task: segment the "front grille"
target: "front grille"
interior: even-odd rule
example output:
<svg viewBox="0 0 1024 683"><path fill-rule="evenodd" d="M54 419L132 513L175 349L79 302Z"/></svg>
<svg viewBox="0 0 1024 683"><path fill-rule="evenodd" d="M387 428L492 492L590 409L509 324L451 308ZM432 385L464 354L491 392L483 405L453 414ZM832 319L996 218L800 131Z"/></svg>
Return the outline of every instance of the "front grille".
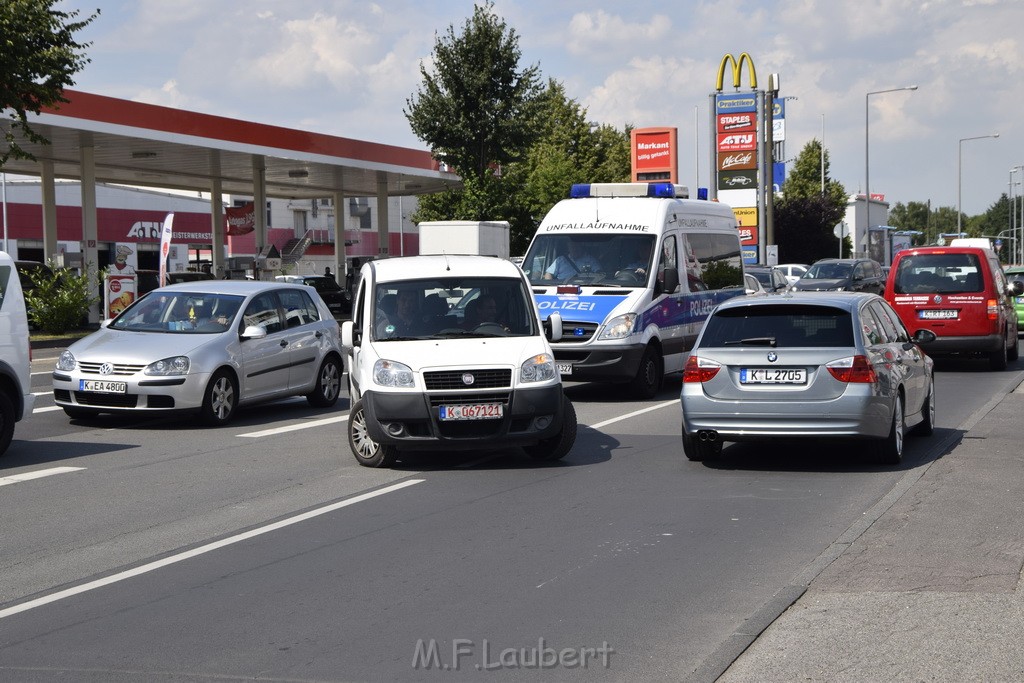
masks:
<svg viewBox="0 0 1024 683"><path fill-rule="evenodd" d="M442 405L456 405L490 403L500 403L504 404L506 411L510 402L510 394L504 393L468 394L460 393L458 394L430 395L429 398L431 408L436 408Z"/></svg>
<svg viewBox="0 0 1024 683"><path fill-rule="evenodd" d="M444 422L438 423L438 430L442 437L454 439L465 438L477 439L491 437L498 437L501 433L504 420L498 419L478 420Z"/></svg>
<svg viewBox="0 0 1024 683"><path fill-rule="evenodd" d="M74 392L74 397L79 405L99 407L118 408L135 408L137 404L138 395L130 394L108 394L85 392Z"/></svg>
<svg viewBox="0 0 1024 683"><path fill-rule="evenodd" d="M599 323L587 322L581 322L563 321L562 326L562 338L556 342L552 342L553 345L560 343L582 343L591 339L599 327Z"/></svg>
<svg viewBox="0 0 1024 683"><path fill-rule="evenodd" d="M471 387L475 389L505 388L511 386L511 369L476 369L472 370L436 371L423 373L427 390L464 390ZM474 381L470 386L464 383L462 378L466 374L473 375Z"/></svg>
<svg viewBox="0 0 1024 683"><path fill-rule="evenodd" d="M116 376L130 376L136 374L146 366L142 365L133 365L113 363L113 370L109 375ZM102 362L90 362L78 361L78 368L84 373L99 375Z"/></svg>

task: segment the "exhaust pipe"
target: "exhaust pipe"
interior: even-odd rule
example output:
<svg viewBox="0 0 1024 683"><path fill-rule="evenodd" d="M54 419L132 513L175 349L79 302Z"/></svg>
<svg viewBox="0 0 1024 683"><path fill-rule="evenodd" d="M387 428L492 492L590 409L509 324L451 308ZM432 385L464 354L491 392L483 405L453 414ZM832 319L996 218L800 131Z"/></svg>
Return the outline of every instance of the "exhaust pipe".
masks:
<svg viewBox="0 0 1024 683"><path fill-rule="evenodd" d="M698 432L698 440L706 442L713 442L718 440L718 433L713 430L702 430Z"/></svg>

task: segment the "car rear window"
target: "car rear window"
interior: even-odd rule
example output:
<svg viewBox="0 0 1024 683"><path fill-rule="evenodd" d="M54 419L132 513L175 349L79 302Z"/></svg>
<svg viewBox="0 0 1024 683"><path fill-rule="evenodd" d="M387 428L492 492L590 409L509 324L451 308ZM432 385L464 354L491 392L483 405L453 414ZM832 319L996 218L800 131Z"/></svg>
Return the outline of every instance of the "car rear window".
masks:
<svg viewBox="0 0 1024 683"><path fill-rule="evenodd" d="M817 347L848 347L854 345L850 311L829 306L807 305L789 305L755 306L734 307L720 310L708 319L699 344L703 347L744 346L766 346L778 348Z"/></svg>
<svg viewBox="0 0 1024 683"><path fill-rule="evenodd" d="M893 280L893 289L896 294L911 293L956 293L979 292L984 291L984 282L979 258L974 253L910 254L901 259Z"/></svg>

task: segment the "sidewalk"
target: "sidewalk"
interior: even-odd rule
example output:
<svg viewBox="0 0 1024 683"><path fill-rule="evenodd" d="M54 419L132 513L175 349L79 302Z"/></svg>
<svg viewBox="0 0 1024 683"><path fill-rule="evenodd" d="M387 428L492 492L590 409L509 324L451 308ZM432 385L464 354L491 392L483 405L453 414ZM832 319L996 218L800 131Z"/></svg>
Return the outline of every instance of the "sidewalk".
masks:
<svg viewBox="0 0 1024 683"><path fill-rule="evenodd" d="M806 592L767 628L718 680L722 683L786 681L1024 681L1024 595L1020 576L1024 561L1024 450L1021 438L1024 388L1022 384L977 421L953 450L927 466L917 479L907 478L906 487L866 530L850 529L848 545L839 539L835 559L810 579ZM694 680L714 680L714 666L708 661ZM791 590L803 590L799 578Z"/></svg>

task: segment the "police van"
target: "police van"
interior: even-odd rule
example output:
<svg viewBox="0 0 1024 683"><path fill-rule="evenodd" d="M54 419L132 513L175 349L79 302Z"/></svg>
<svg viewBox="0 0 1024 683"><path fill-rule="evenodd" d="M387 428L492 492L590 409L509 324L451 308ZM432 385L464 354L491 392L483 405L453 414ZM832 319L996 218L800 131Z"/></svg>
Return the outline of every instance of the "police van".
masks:
<svg viewBox="0 0 1024 683"><path fill-rule="evenodd" d="M686 188L668 183L574 184L569 198L558 202L543 219L522 263L543 321L556 311L562 322L562 338L551 345L562 380L626 382L635 397L650 398L660 389L665 373L680 373L706 317L720 302L745 293L743 265L737 221L731 207L717 202L689 199Z"/></svg>

